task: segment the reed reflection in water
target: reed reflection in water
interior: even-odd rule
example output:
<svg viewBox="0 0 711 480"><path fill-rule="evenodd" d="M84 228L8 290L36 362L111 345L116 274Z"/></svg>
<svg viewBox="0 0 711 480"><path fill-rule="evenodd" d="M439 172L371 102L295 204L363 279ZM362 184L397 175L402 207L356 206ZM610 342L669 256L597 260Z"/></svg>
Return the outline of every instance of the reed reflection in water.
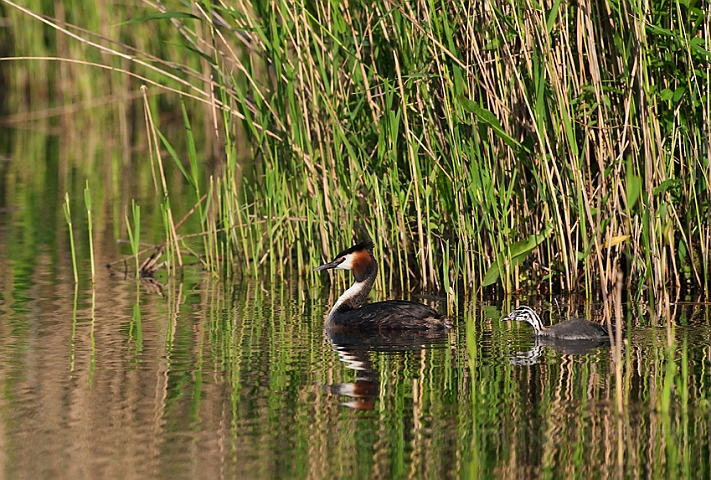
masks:
<svg viewBox="0 0 711 480"><path fill-rule="evenodd" d="M39 254L32 270L17 269L5 256L4 292L0 323L0 372L4 394L0 400L3 472L15 478L205 478L450 477L523 478L585 476L709 478L709 328L707 307L690 305L673 309L673 342L669 345L665 320L631 310L624 312L632 333L624 349L623 412L617 414L615 369L609 347L574 353L535 342L529 330L507 328L498 307L465 303L456 330L439 337L371 335L327 336L323 324L330 301L296 279L272 284L217 282L197 271L188 271L180 282L164 279L159 291L120 277L100 277L95 288L75 288L52 269L52 258ZM532 347L538 353L530 365L512 365L511 357Z"/></svg>

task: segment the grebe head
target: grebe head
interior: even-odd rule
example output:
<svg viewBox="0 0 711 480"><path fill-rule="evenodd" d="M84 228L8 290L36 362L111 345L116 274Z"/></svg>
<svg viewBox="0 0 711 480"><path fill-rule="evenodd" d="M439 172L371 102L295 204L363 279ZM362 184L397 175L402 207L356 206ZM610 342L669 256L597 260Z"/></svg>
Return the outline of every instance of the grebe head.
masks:
<svg viewBox="0 0 711 480"><path fill-rule="evenodd" d="M537 334L546 330L540 318L533 309L527 306L520 306L514 310L502 319L502 321L524 321L530 324L534 329Z"/></svg>
<svg viewBox="0 0 711 480"><path fill-rule="evenodd" d="M448 330L452 325L435 310L425 305L406 301L389 301L373 303L363 306L375 281L377 274L377 264L372 254L373 244L369 239L339 253L333 261L315 268L316 271L331 269L351 270L356 280L336 301L326 320L326 329L332 332L343 331L350 329L383 330Z"/></svg>
<svg viewBox="0 0 711 480"><path fill-rule="evenodd" d="M315 268L315 271L330 269L337 269L350 270L353 272L356 282L360 282L370 277L377 268L377 265L373 257L371 252L373 245L372 241L368 240L358 244L339 253L334 260Z"/></svg>

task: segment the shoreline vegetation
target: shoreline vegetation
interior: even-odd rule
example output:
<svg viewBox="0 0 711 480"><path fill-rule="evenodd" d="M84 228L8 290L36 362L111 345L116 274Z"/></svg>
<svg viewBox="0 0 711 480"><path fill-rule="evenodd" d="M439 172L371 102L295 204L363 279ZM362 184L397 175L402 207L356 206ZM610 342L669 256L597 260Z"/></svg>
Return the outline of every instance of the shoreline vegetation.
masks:
<svg viewBox="0 0 711 480"><path fill-rule="evenodd" d="M4 77L12 92L27 92L53 103L89 101L110 89L138 100L144 84L152 91L133 115L153 127L149 129L151 168L165 223L167 256L174 265L181 261L181 249L193 250L209 270L229 274L234 266L251 276L266 267L273 276L295 270L302 274L361 238L372 237L383 270L378 287L409 289L416 282L421 288L454 293L458 286L583 293L589 297L607 298L621 273L631 296L672 288L708 296L710 276L711 98L711 17L700 2L544 2L397 2L381 0L364 5L346 2L238 2L232 6L168 2L166 9L86 3L86 11L42 11L40 2L0 2L8 42L1 67L15 69ZM163 164L173 161L192 189L194 212L204 236L181 236L174 226L186 212L173 214ZM154 117L169 105L183 112L185 146L170 145ZM198 131L218 151L217 167L206 168L210 158L199 158L195 144ZM20 112L20 100L7 95L5 108ZM244 143L250 146L250 162L241 162ZM169 93L168 99L156 96L157 87Z"/></svg>

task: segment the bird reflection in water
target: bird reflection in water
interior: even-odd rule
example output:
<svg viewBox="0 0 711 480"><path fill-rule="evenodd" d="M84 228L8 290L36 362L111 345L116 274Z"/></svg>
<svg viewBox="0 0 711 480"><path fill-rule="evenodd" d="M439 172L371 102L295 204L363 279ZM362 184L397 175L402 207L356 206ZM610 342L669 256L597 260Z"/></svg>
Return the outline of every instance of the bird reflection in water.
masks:
<svg viewBox="0 0 711 480"><path fill-rule="evenodd" d="M341 361L345 363L347 367L356 371L356 377L354 382L350 382L325 385L324 389L332 394L349 398L340 404L356 410L370 411L374 409L376 400L380 393L380 372L375 369L371 357L374 353L381 352L388 354L397 355L410 351L419 351L434 345L445 345L452 331L389 331L385 330L368 332L348 331L342 332L326 331L327 335L334 351L338 354Z"/></svg>
<svg viewBox="0 0 711 480"><path fill-rule="evenodd" d="M605 325L580 318L576 318L564 321L546 328L539 316L531 307L522 305L506 316L501 321L521 321L530 324L534 330L534 347L525 352L519 352L514 356L509 358L511 363L517 365L532 365L538 363L543 351L543 347L549 347L568 355L582 355L590 353L602 347L610 347L610 333ZM611 333L614 335L614 328Z"/></svg>
<svg viewBox="0 0 711 480"><path fill-rule="evenodd" d="M567 355L583 355L596 352L598 349L609 347L610 343L606 341L584 340L568 340L552 339L541 337L534 337L534 346L529 350L522 352L517 352L516 355L509 357L510 363L514 365L529 366L538 364L546 346Z"/></svg>

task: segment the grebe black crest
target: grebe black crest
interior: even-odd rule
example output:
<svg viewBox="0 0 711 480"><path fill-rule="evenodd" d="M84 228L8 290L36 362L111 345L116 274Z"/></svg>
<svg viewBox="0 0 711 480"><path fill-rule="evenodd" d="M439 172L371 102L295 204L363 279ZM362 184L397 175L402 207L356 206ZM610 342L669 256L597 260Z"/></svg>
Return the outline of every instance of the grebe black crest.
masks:
<svg viewBox="0 0 711 480"><path fill-rule="evenodd" d="M581 318L576 318L561 322L548 328L544 326L540 318L533 309L527 306L520 306L502 319L504 321L524 321L530 324L533 328L536 336L562 340L603 341L609 341L609 335L607 326Z"/></svg>
<svg viewBox="0 0 711 480"><path fill-rule="evenodd" d="M372 241L365 241L343 251L336 256L335 260L315 268L316 271L331 269L352 270L356 282L340 296L327 317L326 328L331 331L352 329L391 330L445 330L452 327L451 323L442 315L431 307L419 303L395 300L374 303L361 306L368 296L377 275L377 264L372 254L373 245Z"/></svg>

